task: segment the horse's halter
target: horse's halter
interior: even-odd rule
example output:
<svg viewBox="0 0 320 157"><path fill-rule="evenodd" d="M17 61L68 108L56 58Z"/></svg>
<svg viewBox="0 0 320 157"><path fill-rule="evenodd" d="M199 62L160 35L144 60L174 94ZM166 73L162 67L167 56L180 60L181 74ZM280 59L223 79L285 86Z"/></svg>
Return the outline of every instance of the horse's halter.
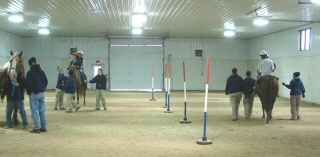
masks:
<svg viewBox="0 0 320 157"><path fill-rule="evenodd" d="M10 64L8 70L8 74L12 82L16 82L17 80L16 81L17 75L17 71L16 66L17 68L17 63L19 62L19 58L20 57L14 56L10 59Z"/></svg>

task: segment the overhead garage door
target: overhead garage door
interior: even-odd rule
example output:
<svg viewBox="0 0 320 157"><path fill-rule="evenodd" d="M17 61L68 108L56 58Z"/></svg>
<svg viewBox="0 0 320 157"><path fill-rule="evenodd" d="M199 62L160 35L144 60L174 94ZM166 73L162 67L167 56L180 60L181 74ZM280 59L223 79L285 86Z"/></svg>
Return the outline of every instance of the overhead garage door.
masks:
<svg viewBox="0 0 320 157"><path fill-rule="evenodd" d="M110 44L110 90L121 90L144 91L150 91L152 88L152 65L154 68L154 87L155 91L162 90L163 84L163 50L162 39L111 39Z"/></svg>

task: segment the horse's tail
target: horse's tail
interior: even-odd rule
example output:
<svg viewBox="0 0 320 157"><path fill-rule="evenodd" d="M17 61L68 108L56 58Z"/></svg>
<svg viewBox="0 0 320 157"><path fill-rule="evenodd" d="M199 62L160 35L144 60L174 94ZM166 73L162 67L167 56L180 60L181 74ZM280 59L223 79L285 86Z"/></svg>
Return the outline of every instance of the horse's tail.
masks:
<svg viewBox="0 0 320 157"><path fill-rule="evenodd" d="M273 97L273 79L269 79L268 82L268 84L266 96L267 101L266 99L267 105L266 103L265 108L267 112L271 110L272 101Z"/></svg>

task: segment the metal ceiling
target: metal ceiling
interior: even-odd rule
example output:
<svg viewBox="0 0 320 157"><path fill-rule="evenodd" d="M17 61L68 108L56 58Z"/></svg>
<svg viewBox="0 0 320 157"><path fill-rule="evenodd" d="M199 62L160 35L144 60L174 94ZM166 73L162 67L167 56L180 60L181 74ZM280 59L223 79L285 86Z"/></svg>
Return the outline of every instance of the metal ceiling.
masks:
<svg viewBox="0 0 320 157"><path fill-rule="evenodd" d="M235 29L236 35L231 39L250 39L272 33L317 22L320 22L320 4L313 4L309 2L311 0L0 0L0 30L9 33L24 37L29 36L42 36L37 31L39 27L47 25L50 30L50 34L45 36L58 37L102 37L107 36L152 37L160 37L164 36L178 38L203 38L212 39L231 38L223 36L223 32L228 29ZM131 16L135 11L136 5L144 5L146 9L147 19L146 23L143 28L143 33L138 36L133 36L131 32ZM13 23L7 20L9 13L22 13L24 16L24 21L20 23ZM253 19L258 16L263 16L270 20L269 24L264 26L257 26L253 24Z"/></svg>

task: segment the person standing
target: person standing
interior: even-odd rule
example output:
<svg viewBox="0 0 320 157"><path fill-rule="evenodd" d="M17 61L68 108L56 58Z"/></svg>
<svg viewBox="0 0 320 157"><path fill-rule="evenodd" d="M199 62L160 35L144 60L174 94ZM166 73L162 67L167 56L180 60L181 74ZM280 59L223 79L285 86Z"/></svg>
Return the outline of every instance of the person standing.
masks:
<svg viewBox="0 0 320 157"><path fill-rule="evenodd" d="M68 113L73 113L73 107L77 108L76 109L76 113L80 108L81 106L74 101L73 98L75 94L76 90L76 79L74 75L74 71L73 70L69 70L68 73L68 80L66 82L65 86L65 90L67 98L68 104L69 102L69 107L67 111L65 112Z"/></svg>
<svg viewBox="0 0 320 157"><path fill-rule="evenodd" d="M245 88L244 93L245 96L243 100L245 116L246 119L252 116L252 110L254 98L255 97L254 93L254 89L256 80L252 78L251 77L251 72L247 70L246 75L247 76L244 80L244 84Z"/></svg>
<svg viewBox="0 0 320 157"><path fill-rule="evenodd" d="M106 77L103 73L102 69L100 67L98 70L98 74L91 80L89 80L89 83L96 83L96 109L94 110L100 110L100 100L101 100L104 107L104 110L108 110L107 109L105 98L106 82Z"/></svg>
<svg viewBox="0 0 320 157"><path fill-rule="evenodd" d="M66 110L63 104L64 94L65 92L64 85L67 79L66 75L65 77L64 74L64 70L62 69L61 68L58 75L58 79L55 91L56 92L56 96L54 110L58 110L58 103L59 105L60 110Z"/></svg>
<svg viewBox="0 0 320 157"><path fill-rule="evenodd" d="M5 101L4 100L4 97L7 96L7 101L6 120L6 126L3 128L5 129L9 129L7 128L13 127L11 117L13 109L15 108L19 109L20 114L23 122L23 128L26 129L27 129L28 125L28 120L26 112L24 105L24 96L25 80L21 74L18 74L17 76L17 80L16 82L11 80L9 76L3 87L3 91L1 95L1 102Z"/></svg>
<svg viewBox="0 0 320 157"><path fill-rule="evenodd" d="M237 70L238 69L234 68L232 70L232 75L228 77L226 85L225 92L226 95L230 94L230 101L232 109L232 121L234 121L238 120L238 114L240 101L242 96L242 92L244 91L244 83L242 77L237 74Z"/></svg>
<svg viewBox="0 0 320 157"><path fill-rule="evenodd" d="M35 57L31 57L28 62L29 64L30 70L27 72L26 77L26 86L27 94L29 95L30 107L32 115L31 114L34 124L34 129L30 132L33 133L47 132L46 112L46 108L45 97L44 92L47 86L48 82L45 72L41 69L40 65L36 63L36 59Z"/></svg>
<svg viewBox="0 0 320 157"><path fill-rule="evenodd" d="M300 76L300 72L294 72L293 75L293 79L291 80L289 85L284 83L281 84L289 89L291 89L290 94L291 113L291 120L300 120L300 99L305 97L305 89L302 80L298 77Z"/></svg>

